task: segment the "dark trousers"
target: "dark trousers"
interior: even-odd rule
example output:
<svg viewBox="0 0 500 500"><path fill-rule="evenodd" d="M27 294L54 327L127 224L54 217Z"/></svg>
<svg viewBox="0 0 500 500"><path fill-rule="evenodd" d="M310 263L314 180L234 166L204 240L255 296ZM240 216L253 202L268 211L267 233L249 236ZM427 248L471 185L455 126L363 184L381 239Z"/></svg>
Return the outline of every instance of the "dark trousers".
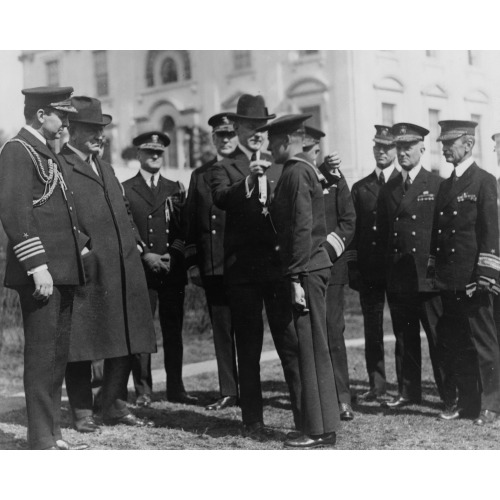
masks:
<svg viewBox="0 0 500 500"><path fill-rule="evenodd" d="M28 444L31 449L44 449L54 446L56 441L62 438L60 426L61 416L61 396L65 370L69 352L70 331L74 292L74 287L66 286L55 286L52 295L47 302L39 301L33 299L34 285L18 287L23 320L25 342L24 353L24 380L28 425Z"/></svg>
<svg viewBox="0 0 500 500"><path fill-rule="evenodd" d="M362 283L360 290L360 303L362 311L364 324L365 348L365 357L370 389L378 395L383 395L386 391L386 377L384 356L383 327L383 316L384 310L386 289L385 284L372 284ZM396 350L399 348L396 343Z"/></svg>
<svg viewBox="0 0 500 500"><path fill-rule="evenodd" d="M240 404L242 411L242 418L245 425L263 421L263 408L260 373L260 359L263 342L263 304L265 307L272 336L279 355L290 394L290 397L295 425L300 430L300 381L298 357L298 340L293 324L292 312L289 287L283 280L278 282L234 284L228 287L231 312L235 333L238 362L240 394Z"/></svg>
<svg viewBox="0 0 500 500"><path fill-rule="evenodd" d="M105 359L104 364L102 384L102 411L104 419L120 418L130 413L126 405L127 384L131 368L132 356L121 357ZM66 368L66 388L74 419L77 420L93 414L92 369L92 361L69 362Z"/></svg>
<svg viewBox="0 0 500 500"><path fill-rule="evenodd" d="M328 281L330 277L330 268L320 271L312 272L303 279L302 285L304 289L309 312L303 313L293 312L295 328L298 336L300 372L302 391L302 432L307 435L319 435L337 431L340 425L340 415L334 373L328 345L326 318L326 296Z"/></svg>
<svg viewBox="0 0 500 500"><path fill-rule="evenodd" d="M345 327L344 312L344 284L328 284L326 295L326 315L328 342L330 356L334 371L338 399L339 403L344 403L351 404L351 398L349 380L348 362L344 336Z"/></svg>
<svg viewBox="0 0 500 500"><path fill-rule="evenodd" d="M221 397L230 396L238 397L238 379L234 330L232 327L231 316L229 301L223 279L223 276L209 276L203 278L203 284L207 301L208 309L212 326L215 352L217 363L220 391Z"/></svg>
<svg viewBox="0 0 500 500"><path fill-rule="evenodd" d="M426 293L422 292L406 293L388 292L388 301L391 312L394 333L398 347L396 351L396 364L399 368L398 389L400 395L406 398L418 401L421 399L421 352L420 325L422 325L427 337L431 362L435 380L441 399L447 403L443 387L443 370L437 347L437 325L443 313L441 298L438 293Z"/></svg>
<svg viewBox="0 0 500 500"><path fill-rule="evenodd" d="M486 293L476 293L469 299L464 292L442 292L443 312L443 317L438 326L438 331L440 347L443 353L443 363L445 375L445 386L449 388L454 381L458 390L458 405L472 413L476 413L478 409L500 412L500 355L493 314L492 297Z"/></svg>
<svg viewBox="0 0 500 500"><path fill-rule="evenodd" d="M185 391L182 379L183 347L182 333L183 321L185 289L184 285L172 285L156 288L148 288L153 317L158 303L158 311L163 340L164 364L167 376L166 391L168 397L175 397ZM136 394L152 394L151 354L134 354L132 364L132 370Z"/></svg>

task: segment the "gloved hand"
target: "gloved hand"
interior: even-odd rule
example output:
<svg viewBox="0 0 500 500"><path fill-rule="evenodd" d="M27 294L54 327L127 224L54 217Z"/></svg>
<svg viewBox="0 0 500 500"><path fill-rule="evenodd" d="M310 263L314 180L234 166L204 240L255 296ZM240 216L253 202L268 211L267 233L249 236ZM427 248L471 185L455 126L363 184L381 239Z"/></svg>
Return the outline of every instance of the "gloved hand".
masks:
<svg viewBox="0 0 500 500"><path fill-rule="evenodd" d="M154 253L151 252L143 254L142 258L146 265L148 269L155 273L165 272L168 273L170 269L169 262L164 261L161 255Z"/></svg>

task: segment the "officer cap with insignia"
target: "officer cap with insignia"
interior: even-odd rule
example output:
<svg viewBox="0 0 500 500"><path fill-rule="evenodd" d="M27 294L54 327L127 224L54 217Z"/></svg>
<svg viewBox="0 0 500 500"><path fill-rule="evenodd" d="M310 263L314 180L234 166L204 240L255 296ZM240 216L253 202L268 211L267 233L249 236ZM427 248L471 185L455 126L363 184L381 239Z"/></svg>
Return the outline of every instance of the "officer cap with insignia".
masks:
<svg viewBox="0 0 500 500"><path fill-rule="evenodd" d="M437 123L441 126L441 133L437 140L438 141L443 141L454 140L465 135L475 136L475 129L479 123L473 121L459 120L444 120Z"/></svg>
<svg viewBox="0 0 500 500"><path fill-rule="evenodd" d="M374 125L376 132L373 141L380 144L387 145L394 145L394 137L391 131L391 127L384 125Z"/></svg>
<svg viewBox="0 0 500 500"><path fill-rule="evenodd" d="M68 113L77 113L77 111L72 105L70 99L73 92L73 87L39 87L23 89L21 92L25 97L25 108L39 109L48 107Z"/></svg>
<svg viewBox="0 0 500 500"><path fill-rule="evenodd" d="M305 133L303 147L306 148L319 144L321 139L325 137L325 133L320 130L310 126L305 126Z"/></svg>
<svg viewBox="0 0 500 500"><path fill-rule="evenodd" d="M212 127L212 133L221 132L234 132L233 120L231 119L234 117L234 113L223 112L225 113L219 113L211 117L208 121L208 125Z"/></svg>
<svg viewBox="0 0 500 500"><path fill-rule="evenodd" d="M421 126L410 123L397 123L391 127L391 132L394 137L394 142L410 142L423 141L425 136L429 135L429 130L428 130Z"/></svg>
<svg viewBox="0 0 500 500"><path fill-rule="evenodd" d="M77 111L77 114L70 115L69 119L70 123L81 123L106 127L112 120L111 115L105 114L102 113L101 102L97 99L85 96L75 96L71 98L71 103Z"/></svg>
<svg viewBox="0 0 500 500"><path fill-rule="evenodd" d="M143 133L139 135L133 139L133 145L142 150L156 150L163 151L167 148L170 143L170 139L166 133L156 131L149 132Z"/></svg>
<svg viewBox="0 0 500 500"><path fill-rule="evenodd" d="M269 136L281 134L305 133L304 122L313 115L307 114L289 114L278 118L267 124L255 130L261 132L268 131Z"/></svg>

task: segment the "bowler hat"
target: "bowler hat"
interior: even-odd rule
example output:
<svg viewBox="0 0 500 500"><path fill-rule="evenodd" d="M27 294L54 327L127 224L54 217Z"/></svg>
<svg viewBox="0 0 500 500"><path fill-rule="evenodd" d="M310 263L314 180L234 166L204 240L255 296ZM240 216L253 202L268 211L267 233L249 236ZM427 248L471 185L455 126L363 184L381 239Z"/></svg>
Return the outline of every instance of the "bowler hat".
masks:
<svg viewBox="0 0 500 500"><path fill-rule="evenodd" d="M140 149L153 150L157 150L164 151L167 146L171 143L170 139L168 135L162 132L158 131L153 131L149 132L143 133L133 139L133 145Z"/></svg>
<svg viewBox="0 0 500 500"><path fill-rule="evenodd" d="M373 140L376 143L387 145L394 145L394 137L392 134L390 126L382 125L374 125L376 129L376 133Z"/></svg>
<svg viewBox="0 0 500 500"><path fill-rule="evenodd" d="M269 115L263 97L259 95L254 96L247 94L242 94L238 100L236 113L235 113L232 118L252 120L268 120L273 119L277 116L274 114Z"/></svg>
<svg viewBox="0 0 500 500"><path fill-rule="evenodd" d="M304 122L308 119L313 115L307 114L292 114L288 115L285 115L255 130L261 132L268 131L269 135L283 134L299 132L305 133L304 126Z"/></svg>
<svg viewBox="0 0 500 500"><path fill-rule="evenodd" d="M25 107L38 108L50 107L67 113L76 113L77 111L71 104L70 98L73 92L73 87L46 87L39 87L24 89L21 91L25 98Z"/></svg>
<svg viewBox="0 0 500 500"><path fill-rule="evenodd" d="M111 115L103 114L101 108L101 102L97 99L84 96L76 96L71 99L72 105L76 108L77 114L70 116L69 121L73 123L83 123L95 125L105 126L111 123L112 119Z"/></svg>
<svg viewBox="0 0 500 500"><path fill-rule="evenodd" d="M429 130L428 130L423 127L410 123L407 122L403 123L398 123L392 126L391 132L394 137L394 142L408 142L423 141L425 136L429 134Z"/></svg>
<svg viewBox="0 0 500 500"><path fill-rule="evenodd" d="M437 140L438 141L445 141L452 140L456 139L465 135L475 135L475 129L479 123L473 121L461 120L444 120L437 123L441 126L441 133Z"/></svg>

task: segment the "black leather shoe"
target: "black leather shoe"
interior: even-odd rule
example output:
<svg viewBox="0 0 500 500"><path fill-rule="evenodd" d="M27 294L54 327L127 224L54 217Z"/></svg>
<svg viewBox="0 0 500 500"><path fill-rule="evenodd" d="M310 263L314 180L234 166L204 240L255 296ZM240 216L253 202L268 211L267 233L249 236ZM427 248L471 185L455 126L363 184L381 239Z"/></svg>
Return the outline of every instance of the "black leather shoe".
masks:
<svg viewBox="0 0 500 500"><path fill-rule="evenodd" d="M194 396L190 395L186 392L181 392L181 393L171 396L167 396L167 401L174 403L178 403L190 405L194 405L198 403L198 398Z"/></svg>
<svg viewBox="0 0 500 500"><path fill-rule="evenodd" d="M137 397L136 402L136 406L141 407L150 407L152 403L152 400L150 395L146 394L142 394Z"/></svg>
<svg viewBox="0 0 500 500"><path fill-rule="evenodd" d="M95 421L93 416L90 415L74 421L74 427L78 432L83 433L92 433L98 431L99 427Z"/></svg>
<svg viewBox="0 0 500 500"><path fill-rule="evenodd" d="M72 444L66 441L61 439L62 440L57 440L56 443L57 449L62 450L85 450L89 448L89 445L84 443L80 443Z"/></svg>
<svg viewBox="0 0 500 500"><path fill-rule="evenodd" d="M263 441L267 440L273 437L273 431L267 427L261 422L255 422L251 424L244 424L243 427L242 435L249 438L258 440Z"/></svg>
<svg viewBox="0 0 500 500"><path fill-rule="evenodd" d="M237 398L234 396L226 396L221 398L213 403L206 406L205 409L211 411L215 411L220 410L225 408L237 406Z"/></svg>
<svg viewBox="0 0 500 500"><path fill-rule="evenodd" d="M130 413L122 417L107 419L105 418L103 421L104 425L109 426L119 425L123 425L135 427L153 427L156 425L152 421L145 418L140 418Z"/></svg>
<svg viewBox="0 0 500 500"><path fill-rule="evenodd" d="M304 435L303 434L301 431L294 430L296 431L291 431L286 434L287 441L288 440L294 440Z"/></svg>
<svg viewBox="0 0 500 500"><path fill-rule="evenodd" d="M488 410L482 410L479 416L473 422L474 425L481 426L491 424L497 420L499 416L499 414L495 412Z"/></svg>
<svg viewBox="0 0 500 500"><path fill-rule="evenodd" d="M295 439L288 439L284 444L285 447L300 449L308 449L325 446L334 446L336 443L336 435L334 432L318 436L311 436L303 435Z"/></svg>
<svg viewBox="0 0 500 500"><path fill-rule="evenodd" d="M381 398L382 394L378 394L374 391L373 390L369 390L369 391L362 393L356 398L360 401L370 402L377 401Z"/></svg>
<svg viewBox="0 0 500 500"><path fill-rule="evenodd" d="M401 396L397 396L391 401L386 401L382 403L381 402L381 406L386 407L384 408L396 409L404 407L410 405L414 404L418 404L422 401L419 399L411 399L405 398Z"/></svg>
<svg viewBox="0 0 500 500"><path fill-rule="evenodd" d="M344 421L350 421L354 419L354 413L352 408L350 404L346 403L340 403L340 419Z"/></svg>
<svg viewBox="0 0 500 500"><path fill-rule="evenodd" d="M470 411L469 413L463 408L455 404L456 405L445 405L444 411L438 415L439 419L447 421L463 418L470 416Z"/></svg>

